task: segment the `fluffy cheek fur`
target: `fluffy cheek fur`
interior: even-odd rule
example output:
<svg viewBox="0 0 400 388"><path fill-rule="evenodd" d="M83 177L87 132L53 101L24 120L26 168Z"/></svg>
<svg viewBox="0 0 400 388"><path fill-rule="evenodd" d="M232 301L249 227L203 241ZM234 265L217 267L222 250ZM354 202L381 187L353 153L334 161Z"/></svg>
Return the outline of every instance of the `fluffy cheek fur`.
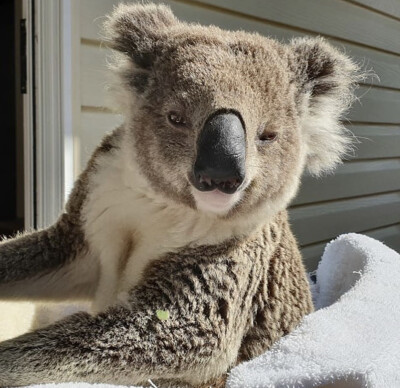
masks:
<svg viewBox="0 0 400 388"><path fill-rule="evenodd" d="M137 116L132 124L131 134L135 148L134 153L142 173L146 178L155 192L167 197L178 203L194 208L195 206L194 200L190 192L190 184L188 178L188 173L193 162L194 148L193 140L189 135L169 127L165 123L165 118L161 116L154 120L154 113L151 115L146 114L146 108Z"/></svg>
<svg viewBox="0 0 400 388"><path fill-rule="evenodd" d="M267 207L269 214L273 214L277 211L287 206L298 190L300 179L305 163L305 158L306 152L304 143L301 138L301 132L299 126L293 125L281 131L276 142L259 147L253 156L253 162L250 164L256 163L257 167L252 169L254 177L247 191L245 199L241 205L243 211L247 211L251 209L261 210L261 207Z"/></svg>
<svg viewBox="0 0 400 388"><path fill-rule="evenodd" d="M307 168L310 173L317 176L325 172L332 172L336 166L341 163L343 157L351 153L352 149L353 137L352 133L343 126L340 122L337 113L337 109L333 103L331 96L321 96L315 99L310 99L309 95L305 95L303 104L307 106L301 119L304 136L304 143L307 154Z"/></svg>

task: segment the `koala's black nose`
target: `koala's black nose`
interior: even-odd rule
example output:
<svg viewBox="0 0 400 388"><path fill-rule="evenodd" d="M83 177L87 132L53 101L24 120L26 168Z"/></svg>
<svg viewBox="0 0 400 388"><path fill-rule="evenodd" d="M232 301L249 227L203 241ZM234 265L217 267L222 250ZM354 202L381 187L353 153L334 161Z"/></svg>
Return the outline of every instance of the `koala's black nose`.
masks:
<svg viewBox="0 0 400 388"><path fill-rule="evenodd" d="M246 147L245 131L242 122L236 113L222 113L214 114L208 119L199 135L197 143L197 158L193 167L194 185L199 191L209 191L217 189L225 193L231 194L235 192L243 182L245 177L245 169Z"/></svg>

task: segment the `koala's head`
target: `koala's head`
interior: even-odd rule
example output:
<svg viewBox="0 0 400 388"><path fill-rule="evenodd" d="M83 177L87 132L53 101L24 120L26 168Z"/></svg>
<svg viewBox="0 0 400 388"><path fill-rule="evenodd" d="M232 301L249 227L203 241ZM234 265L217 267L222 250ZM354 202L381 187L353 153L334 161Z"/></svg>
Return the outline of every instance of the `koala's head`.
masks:
<svg viewBox="0 0 400 388"><path fill-rule="evenodd" d="M126 118L126 124L134 154L142 173L155 191L195 209L225 217L232 217L260 210L263 205L274 211L284 209L295 194L304 168L315 174L331 170L348 150L350 139L339 120L350 103L357 69L351 60L319 38L297 39L286 45L256 34L226 31L213 26L207 27L179 22L168 7L152 5L120 5L105 24L109 45L118 52L113 66L119 78L120 99Z"/></svg>

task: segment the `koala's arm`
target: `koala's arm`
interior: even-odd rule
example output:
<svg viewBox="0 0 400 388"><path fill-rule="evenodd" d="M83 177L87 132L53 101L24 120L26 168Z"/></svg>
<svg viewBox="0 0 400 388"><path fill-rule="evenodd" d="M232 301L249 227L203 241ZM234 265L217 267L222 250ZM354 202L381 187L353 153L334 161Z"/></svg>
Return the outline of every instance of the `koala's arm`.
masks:
<svg viewBox="0 0 400 388"><path fill-rule="evenodd" d="M106 136L93 154L86 168L75 183L74 188L70 195L64 212L54 225L42 230L24 234L12 239L8 239L0 243L0 299L47 300L86 299L92 298L95 292L98 280L99 270L97 260L90 252L83 229L82 212L86 205L90 178L96 174L96 163L99 157L115 147L120 129L116 129L112 134Z"/></svg>
<svg viewBox="0 0 400 388"><path fill-rule="evenodd" d="M146 275L146 282L131 292L127 300L127 306L114 307L96 316L80 313L48 327L0 344L0 386L16 386L37 383L76 381L101 382L134 385L142 383L150 379L161 383L166 380L197 385L220 377L235 363L247 319L246 309L252 294L247 288L251 263L236 264L225 258L194 258L190 261L169 259L161 263ZM157 310L168 311L169 318L161 321L157 316ZM255 287L254 282L248 287Z"/></svg>
<svg viewBox="0 0 400 388"><path fill-rule="evenodd" d="M70 297L77 298L81 297L88 298L94 289L93 285L95 281L96 271L86 258L84 238L82 233L70 215L64 213L57 222L57 223L46 229L25 234L12 239L6 240L0 243L0 299L23 299L27 300L44 299L56 300Z"/></svg>

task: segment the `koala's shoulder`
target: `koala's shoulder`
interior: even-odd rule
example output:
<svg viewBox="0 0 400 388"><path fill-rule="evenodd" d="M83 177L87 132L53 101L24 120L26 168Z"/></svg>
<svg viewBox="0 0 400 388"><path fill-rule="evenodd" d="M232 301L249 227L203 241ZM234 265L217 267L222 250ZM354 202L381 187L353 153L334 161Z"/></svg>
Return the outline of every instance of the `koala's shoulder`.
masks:
<svg viewBox="0 0 400 388"><path fill-rule="evenodd" d="M87 197L90 187L91 178L96 172L98 168L98 163L100 158L107 155L112 156L112 153L118 152L121 146L123 127L121 126L110 133L105 135L102 140L93 153L84 171L80 175L73 188L66 206L67 213L78 223L80 223L81 212Z"/></svg>

